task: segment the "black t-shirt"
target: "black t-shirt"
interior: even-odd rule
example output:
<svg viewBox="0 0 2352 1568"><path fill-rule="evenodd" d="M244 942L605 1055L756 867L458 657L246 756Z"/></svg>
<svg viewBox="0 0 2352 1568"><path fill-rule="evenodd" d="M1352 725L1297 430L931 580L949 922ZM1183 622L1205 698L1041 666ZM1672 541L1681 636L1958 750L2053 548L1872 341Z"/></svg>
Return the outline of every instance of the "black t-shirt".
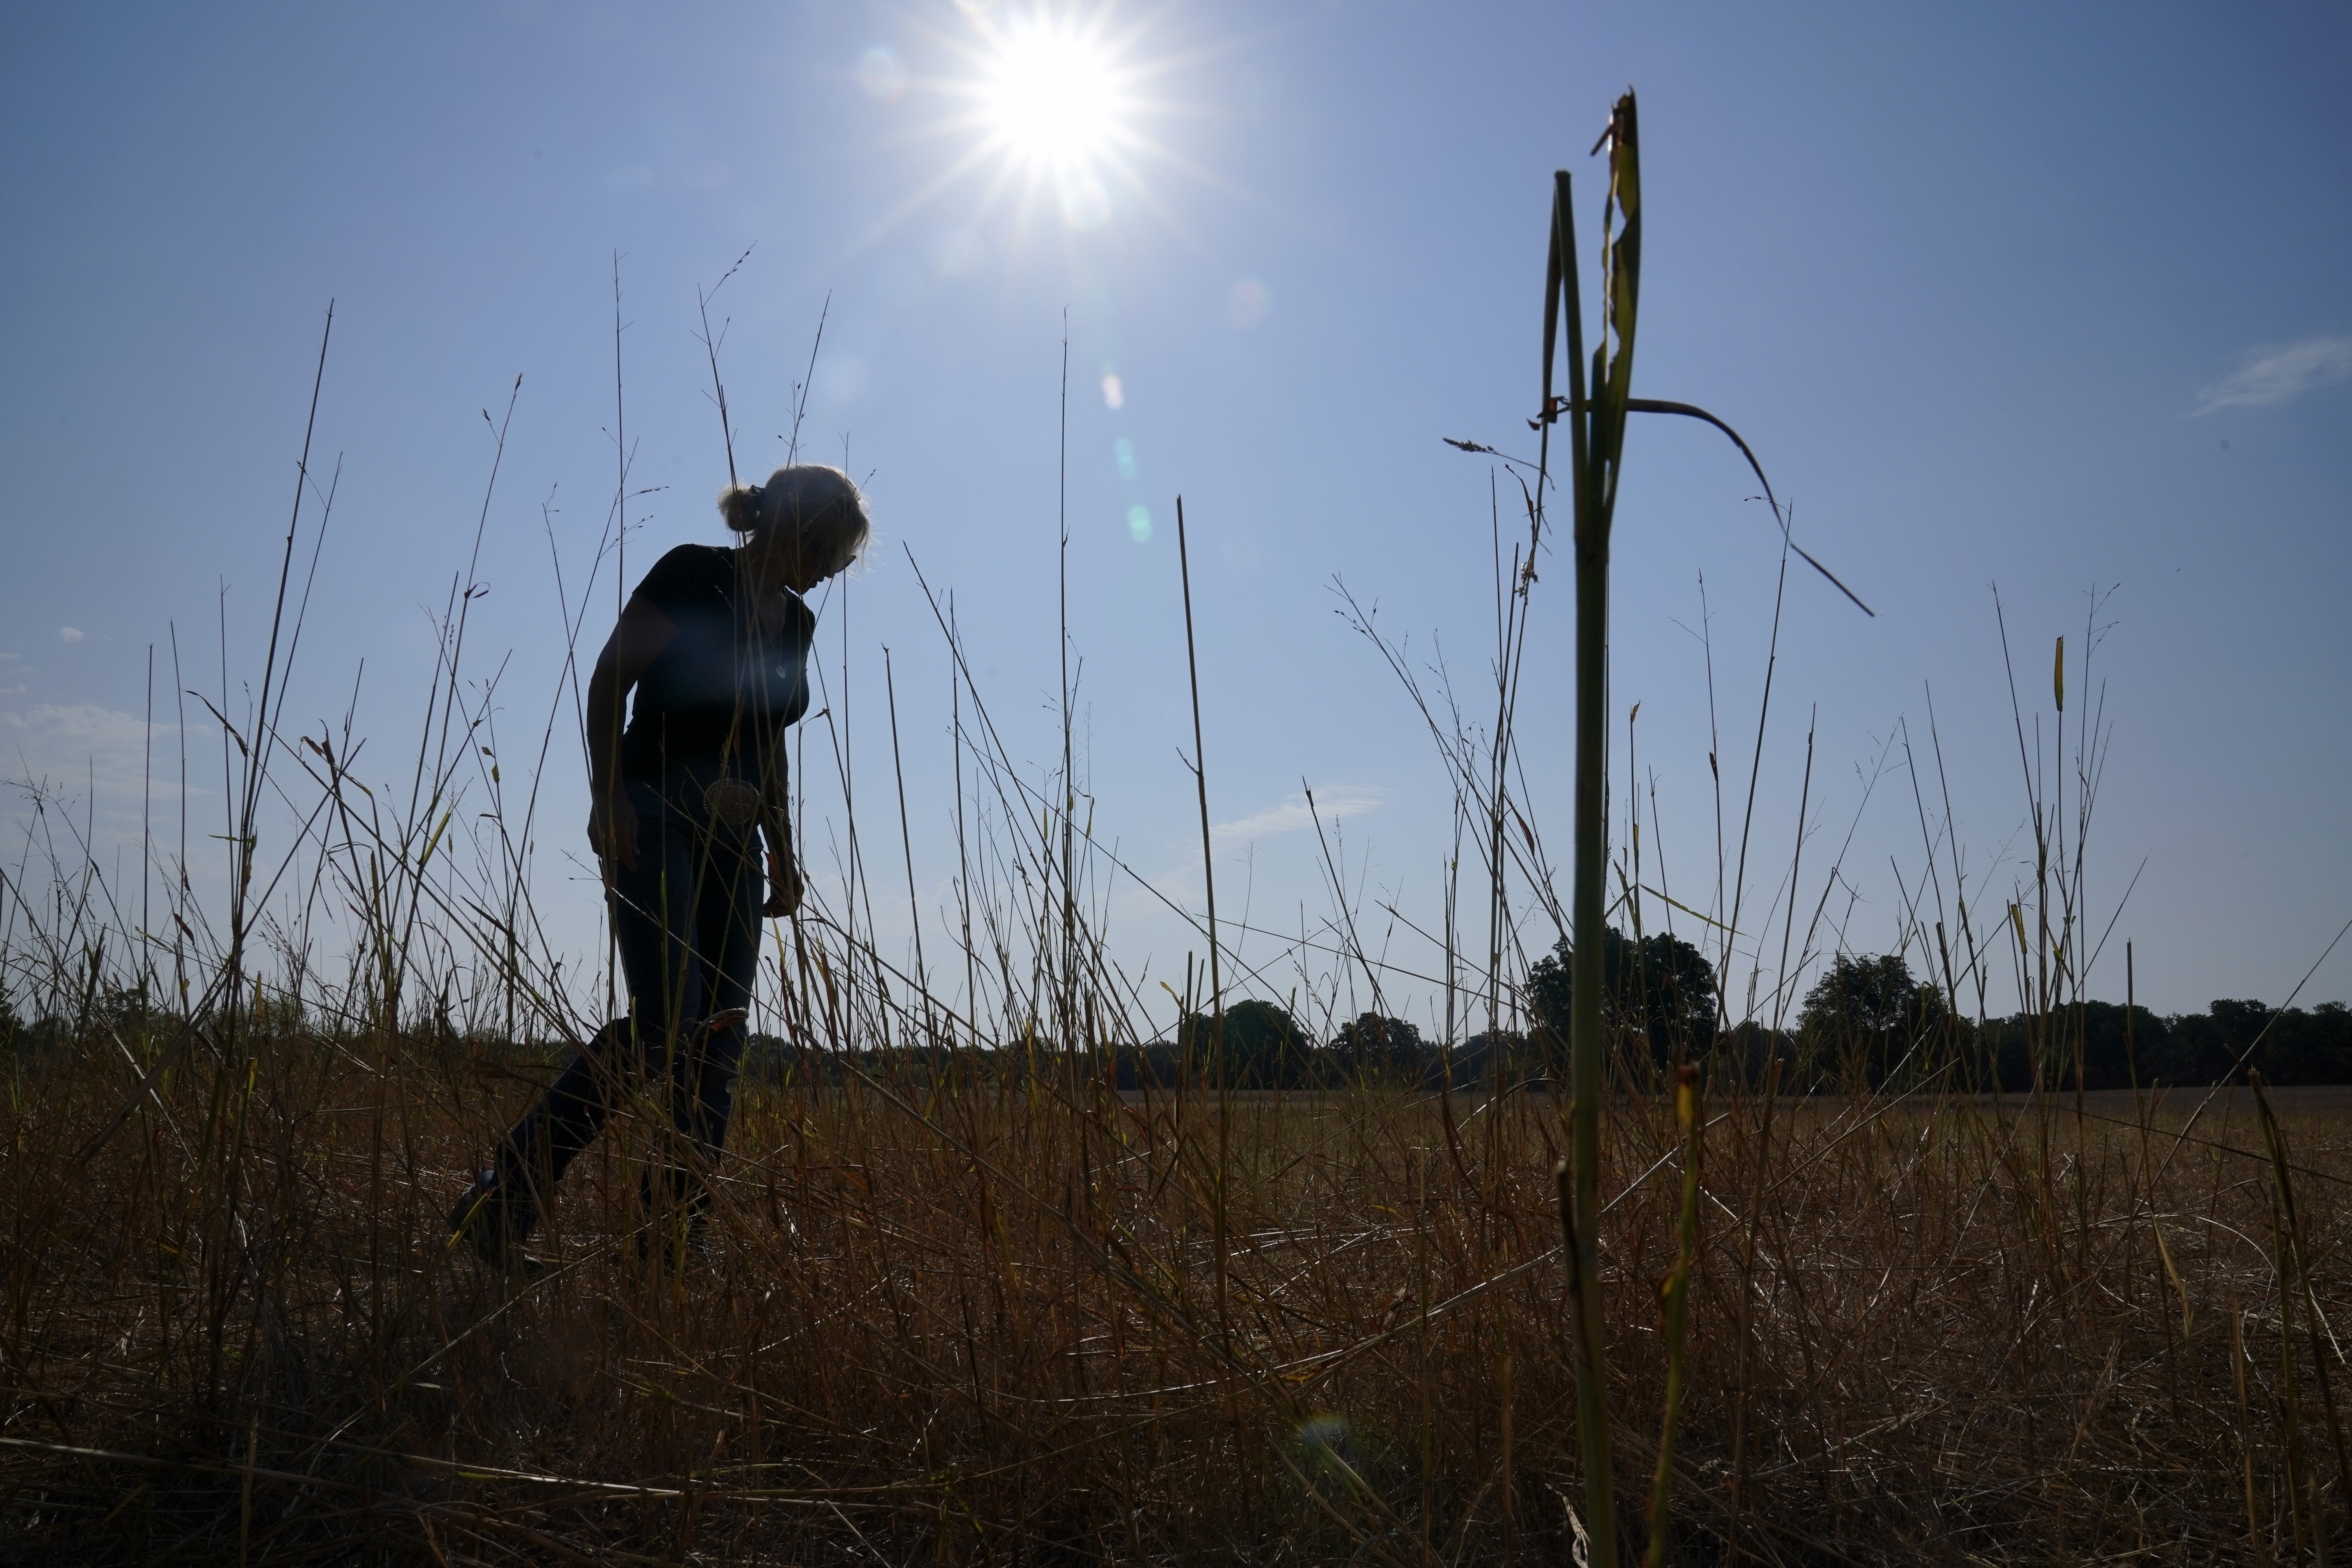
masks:
<svg viewBox="0 0 2352 1568"><path fill-rule="evenodd" d="M806 663L816 617L799 596L783 589L787 615L780 629L761 629L751 593L740 578L736 550L686 543L666 553L645 576L635 595L662 611L678 630L637 683L622 751L622 773L653 783L716 772L722 760L738 777L782 782L782 731L805 713L809 700Z"/></svg>

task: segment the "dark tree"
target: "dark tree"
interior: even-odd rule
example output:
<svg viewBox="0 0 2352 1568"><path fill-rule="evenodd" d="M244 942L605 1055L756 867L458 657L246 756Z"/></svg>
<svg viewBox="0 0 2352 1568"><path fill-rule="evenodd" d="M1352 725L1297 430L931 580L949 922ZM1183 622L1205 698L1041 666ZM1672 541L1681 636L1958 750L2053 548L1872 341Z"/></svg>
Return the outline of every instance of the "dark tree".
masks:
<svg viewBox="0 0 2352 1568"><path fill-rule="evenodd" d="M2308 1011L2295 1006L2274 1010L2255 1000L2215 999L2205 1015L2190 1015L2173 1021L2173 1034L2185 1047L2173 1052L2185 1081L2214 1082L2250 1068L2260 1071L2267 1082L2283 1085L2352 1082L2352 1016L2340 1002L2324 1003Z"/></svg>
<svg viewBox="0 0 2352 1568"><path fill-rule="evenodd" d="M1602 1025L1611 1035L1630 1034L1646 1041L1653 1062L1663 1065L1705 1053L1714 1043L1718 1006L1712 967L1695 946L1665 931L1634 941L1612 927L1604 931ZM1538 1025L1552 1036L1552 1048L1564 1049L1569 1037L1572 984L1572 944L1563 938L1550 953L1530 967L1527 994Z"/></svg>
<svg viewBox="0 0 2352 1568"><path fill-rule="evenodd" d="M2352 1012L2341 1002L2327 1002L2307 1011L2291 1006L2275 1015L2270 1032L2254 1052L2254 1061L2268 1079L2281 1083L2337 1084L2352 1081Z"/></svg>
<svg viewBox="0 0 2352 1568"><path fill-rule="evenodd" d="M2271 1010L2257 1000L2215 999L2207 1013L2184 1015L2172 1020L2168 1047L2161 1060L2161 1076L2166 1081L2182 1084L2210 1084L2221 1081L2243 1066L2265 1067L2264 1063L2247 1057L2270 1019Z"/></svg>
<svg viewBox="0 0 2352 1568"><path fill-rule="evenodd" d="M1224 1010L1223 1045L1224 1069L1223 1086L1237 1089L1305 1088L1311 1075L1311 1047L1307 1034L1285 1009L1265 1001L1252 999L1234 1004ZM1217 1083L1215 1056L1218 1037L1214 1017L1206 1014L1195 1014L1185 1023L1181 1041L1190 1049L1194 1071L1213 1084Z"/></svg>
<svg viewBox="0 0 2352 1568"><path fill-rule="evenodd" d="M2149 1081L2149 1063L2163 1055L2168 1034L2162 1020L2145 1007L2127 1008L2112 1002L2086 1001L2067 1010L2067 1028L2080 1031L2086 1089L2122 1089Z"/></svg>
<svg viewBox="0 0 2352 1568"><path fill-rule="evenodd" d="M1372 1079L1417 1084L1432 1055L1416 1026L1405 1020L1368 1012L1340 1027L1330 1045L1339 1070L1350 1082Z"/></svg>
<svg viewBox="0 0 2352 1568"><path fill-rule="evenodd" d="M1718 1034L1716 1043L1717 1059L1742 1082L1759 1087L1765 1082L1772 1061L1780 1061L1784 1071L1783 1086L1791 1089L1799 1088L1794 1079L1785 1076L1797 1060L1793 1038L1784 1030L1776 1030L1752 1020L1741 1022Z"/></svg>
<svg viewBox="0 0 2352 1568"><path fill-rule="evenodd" d="M1444 1067L1450 1069L1454 1089L1478 1091L1492 1086L1499 1076L1503 1084L1541 1086L1555 1068L1527 1034L1513 1029L1474 1033L1454 1048ZM1433 1058L1426 1087L1438 1087L1438 1065ZM1559 1052L1561 1066L1565 1060L1564 1050Z"/></svg>
<svg viewBox="0 0 2352 1568"><path fill-rule="evenodd" d="M2057 1091L2071 1091L2078 1044L2084 1069L2084 1087L2091 1091L2184 1081L2174 1069L2175 1047L2168 1022L2142 1006L2128 1014L2122 1004L2087 1000L2061 1006L2040 1019L2029 1014L1994 1019L1969 1029L1970 1070L1955 1087L2026 1092L2035 1087L2034 1069L2039 1065L2042 1087Z"/></svg>
<svg viewBox="0 0 2352 1568"><path fill-rule="evenodd" d="M1868 957L1841 953L1807 994L1800 1019L1800 1033L1809 1045L1850 1075L1858 1073L1869 1085L1879 1085L1931 1026L1941 1021L1946 1012L1941 995L1934 987L1916 983L1899 953Z"/></svg>

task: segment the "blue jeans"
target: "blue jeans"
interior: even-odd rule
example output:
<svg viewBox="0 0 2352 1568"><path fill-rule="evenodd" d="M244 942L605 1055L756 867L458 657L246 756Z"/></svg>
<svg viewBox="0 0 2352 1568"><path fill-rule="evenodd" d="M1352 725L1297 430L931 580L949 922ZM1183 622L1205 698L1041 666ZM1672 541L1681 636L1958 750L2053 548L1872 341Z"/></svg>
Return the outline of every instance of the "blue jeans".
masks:
<svg viewBox="0 0 2352 1568"><path fill-rule="evenodd" d="M746 1037L743 1024L706 1031L702 1021L714 1014L748 1006L757 964L763 887L757 829L713 820L701 799L708 772L696 768L664 791L643 780L625 780L626 795L637 816L637 863L634 868L607 861L608 900L632 1011L600 1030L503 1140L497 1150L497 1202L506 1234L517 1239L528 1233L571 1160L592 1141L632 1083L666 1087L671 1127L659 1160L663 1181L647 1169L642 1191L649 1216L698 1228L710 1205L707 1181L719 1163L730 1116L732 1089Z"/></svg>

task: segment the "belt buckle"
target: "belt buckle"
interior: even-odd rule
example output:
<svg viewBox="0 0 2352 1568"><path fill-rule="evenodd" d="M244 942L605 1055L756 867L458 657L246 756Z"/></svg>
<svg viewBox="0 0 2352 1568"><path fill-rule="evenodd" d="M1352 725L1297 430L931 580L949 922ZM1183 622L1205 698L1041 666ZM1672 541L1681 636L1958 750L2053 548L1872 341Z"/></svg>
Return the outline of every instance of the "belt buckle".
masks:
<svg viewBox="0 0 2352 1568"><path fill-rule="evenodd" d="M751 824L758 815L761 800L760 792L743 780L722 776L707 785L704 791L704 802L711 816L730 826L740 827Z"/></svg>

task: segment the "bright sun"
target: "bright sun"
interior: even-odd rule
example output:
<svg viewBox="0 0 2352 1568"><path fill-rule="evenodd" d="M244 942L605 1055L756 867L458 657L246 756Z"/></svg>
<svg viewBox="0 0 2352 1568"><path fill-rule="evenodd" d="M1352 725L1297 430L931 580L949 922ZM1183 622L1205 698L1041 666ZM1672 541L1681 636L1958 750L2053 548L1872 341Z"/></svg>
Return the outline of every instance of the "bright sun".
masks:
<svg viewBox="0 0 2352 1568"><path fill-rule="evenodd" d="M929 128L963 142L953 160L899 204L882 226L898 223L971 174L984 174L978 206L984 212L1003 197L1014 203L1017 227L1041 208L1057 211L1069 229L1100 228L1120 209L1145 208L1168 216L1146 185L1147 165L1191 168L1144 128L1172 110L1154 86L1188 59L1145 48L1165 12L1122 23L1115 0L957 0L971 31L960 36L930 35L966 68L951 77L913 80L911 85L961 102L961 108ZM887 101L911 84L887 48L869 50L881 63L860 68L867 90Z"/></svg>
<svg viewBox="0 0 2352 1568"><path fill-rule="evenodd" d="M982 107L993 134L1005 150L1034 172L1069 178L1082 175L1110 152L1120 126L1121 101L1116 72L1110 64L1077 30L1040 18L1016 20L1001 35L982 90Z"/></svg>

